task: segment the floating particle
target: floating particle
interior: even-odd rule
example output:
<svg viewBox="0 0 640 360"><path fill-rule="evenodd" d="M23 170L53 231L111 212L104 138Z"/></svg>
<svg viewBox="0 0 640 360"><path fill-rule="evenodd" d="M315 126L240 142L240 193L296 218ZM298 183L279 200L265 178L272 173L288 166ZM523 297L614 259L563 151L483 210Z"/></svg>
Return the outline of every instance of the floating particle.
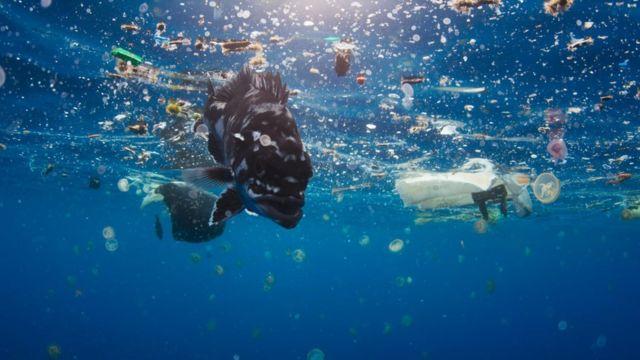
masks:
<svg viewBox="0 0 640 360"><path fill-rule="evenodd" d="M368 124L367 123L366 128L370 130L374 130L376 129L376 125L374 124Z"/></svg>
<svg viewBox="0 0 640 360"><path fill-rule="evenodd" d="M597 339L596 338L595 346L599 348L601 348L605 347L607 343L607 339L605 335L599 335Z"/></svg>
<svg viewBox="0 0 640 360"><path fill-rule="evenodd" d="M190 254L190 259L192 263L196 264L202 261L202 256L198 253L194 252Z"/></svg>
<svg viewBox="0 0 640 360"><path fill-rule="evenodd" d="M494 280L492 279L488 279L485 285L485 290L487 294L492 294L495 292L496 288L496 284Z"/></svg>
<svg viewBox="0 0 640 360"><path fill-rule="evenodd" d="M114 252L118 249L119 245L118 240L114 238L113 238L105 241L105 249L110 252Z"/></svg>
<svg viewBox="0 0 640 360"><path fill-rule="evenodd" d="M145 2L146 3L142 3L139 7L139 12L143 14L147 12L149 8L148 4Z"/></svg>
<svg viewBox="0 0 640 360"><path fill-rule="evenodd" d="M209 320L206 325L207 331L212 332L216 330L217 326L215 320Z"/></svg>
<svg viewBox="0 0 640 360"><path fill-rule="evenodd" d="M275 283L275 276L272 274L274 273L269 272L265 277L263 284L263 287L264 291L270 291L274 285Z"/></svg>
<svg viewBox="0 0 640 360"><path fill-rule="evenodd" d="M309 69L309 71L311 74L318 75L320 74L320 71L316 68L313 67Z"/></svg>
<svg viewBox="0 0 640 360"><path fill-rule="evenodd" d="M488 223L484 219L480 219L474 223L474 231L478 234L485 234L487 231L488 227Z"/></svg>
<svg viewBox="0 0 640 360"><path fill-rule="evenodd" d="M4 84L6 80L6 74L3 68L0 65L0 86L1 88Z"/></svg>
<svg viewBox="0 0 640 360"><path fill-rule="evenodd" d="M61 349L59 345L55 344L50 344L47 348L47 353L50 359L59 359L61 355Z"/></svg>
<svg viewBox="0 0 640 360"><path fill-rule="evenodd" d="M251 16L251 12L248 10L242 10L237 13L238 18L247 19Z"/></svg>
<svg viewBox="0 0 640 360"><path fill-rule="evenodd" d="M109 240L115 238L115 231L112 226L107 226L103 228L102 234L105 240Z"/></svg>
<svg viewBox="0 0 640 360"><path fill-rule="evenodd" d="M128 180L125 178L123 178L119 180L117 184L118 189L122 192L128 192L130 188L130 186Z"/></svg>
<svg viewBox="0 0 640 360"><path fill-rule="evenodd" d="M313 348L315 349L310 350L307 355L307 360L323 360L325 359L325 355L323 351L317 348Z"/></svg>
<svg viewBox="0 0 640 360"><path fill-rule="evenodd" d="M215 271L217 275L222 276L224 274L224 270L223 266L218 264L218 265L215 266Z"/></svg>
<svg viewBox="0 0 640 360"><path fill-rule="evenodd" d="M306 27L309 27L314 26L314 22L309 20L305 20L307 21L304 21L303 25Z"/></svg>
<svg viewBox="0 0 640 360"><path fill-rule="evenodd" d="M359 245L364 246L362 247L369 245L370 241L370 237L368 235L364 235L360 238L359 243Z"/></svg>
<svg viewBox="0 0 640 360"><path fill-rule="evenodd" d="M567 11L573 4L574 0L544 0L544 6L545 12L553 16L557 16L562 12Z"/></svg>
<svg viewBox="0 0 640 360"><path fill-rule="evenodd" d="M94 189L99 189L101 184L100 178L96 176L91 176L89 180L89 188Z"/></svg>
<svg viewBox="0 0 640 360"><path fill-rule="evenodd" d="M412 40L415 42L416 42L420 41L421 37L419 36L421 35L415 34L412 36Z"/></svg>
<svg viewBox="0 0 640 360"><path fill-rule="evenodd" d="M406 327L408 327L412 325L413 321L412 317L409 315L403 315L401 319L401 324Z"/></svg>
<svg viewBox="0 0 640 360"><path fill-rule="evenodd" d="M200 124L196 129L196 134L204 136L208 135L209 131L208 126L204 124Z"/></svg>
<svg viewBox="0 0 640 360"><path fill-rule="evenodd" d="M293 251L292 256L293 260L297 263L301 263L305 260L306 256L306 253L301 249L297 249Z"/></svg>
<svg viewBox="0 0 640 360"><path fill-rule="evenodd" d="M566 321L563 320L558 323L558 330L561 331L565 331L567 329L568 325Z"/></svg>
<svg viewBox="0 0 640 360"><path fill-rule="evenodd" d="M55 168L55 164L49 163L42 172L43 177L44 176L46 176L52 173Z"/></svg>
<svg viewBox="0 0 640 360"><path fill-rule="evenodd" d="M556 178L554 174L547 172L539 175L533 183L532 188L534 195L540 202L544 204L548 204L552 203L556 201L560 194L561 186L560 181Z"/></svg>
<svg viewBox="0 0 640 360"><path fill-rule="evenodd" d="M389 243L388 247L391 252L396 253L400 252L403 249L404 245L404 241L400 239L394 239Z"/></svg>
<svg viewBox="0 0 640 360"><path fill-rule="evenodd" d="M47 8L52 4L52 0L41 0L40 3L42 8Z"/></svg>
<svg viewBox="0 0 640 360"><path fill-rule="evenodd" d="M483 5L498 6L501 4L502 0L452 0L450 3L451 8L461 13L468 14L472 8L476 8Z"/></svg>

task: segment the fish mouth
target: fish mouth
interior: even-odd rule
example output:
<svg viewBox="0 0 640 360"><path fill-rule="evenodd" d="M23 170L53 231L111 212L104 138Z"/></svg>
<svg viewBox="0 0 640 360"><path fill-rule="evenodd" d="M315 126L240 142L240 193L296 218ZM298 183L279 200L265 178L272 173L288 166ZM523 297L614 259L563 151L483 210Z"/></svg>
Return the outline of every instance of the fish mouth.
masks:
<svg viewBox="0 0 640 360"><path fill-rule="evenodd" d="M304 205L304 197L290 196L279 196L270 194L268 195L263 195L256 199L256 202L259 208L263 211L265 215L273 220L277 223L285 228L290 229L296 226L302 217L303 213L302 208Z"/></svg>

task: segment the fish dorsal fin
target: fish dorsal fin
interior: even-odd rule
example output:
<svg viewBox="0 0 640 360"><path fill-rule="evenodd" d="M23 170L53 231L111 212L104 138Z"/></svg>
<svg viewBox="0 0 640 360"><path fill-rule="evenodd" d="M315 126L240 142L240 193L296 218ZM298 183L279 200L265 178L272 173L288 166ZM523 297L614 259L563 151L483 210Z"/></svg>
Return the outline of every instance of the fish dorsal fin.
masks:
<svg viewBox="0 0 640 360"><path fill-rule="evenodd" d="M288 98L288 94L286 86L282 82L281 77L279 73L274 74L269 72L263 73L253 77L253 87L264 94L270 101L277 102L283 105L287 104Z"/></svg>
<svg viewBox="0 0 640 360"><path fill-rule="evenodd" d="M215 95L216 91L215 92L215 87L211 79L209 79L208 84L208 95L209 99L213 101L215 99Z"/></svg>
<svg viewBox="0 0 640 360"><path fill-rule="evenodd" d="M283 83L279 73L274 74L270 72L257 74L253 72L250 67L245 65L236 76L236 77L228 82L222 87L217 90L214 97L214 101L227 102L239 95L243 96L252 88L260 92L264 101L271 102L276 102L285 105L288 100L288 96L287 87Z"/></svg>
<svg viewBox="0 0 640 360"><path fill-rule="evenodd" d="M231 80L226 83L215 92L214 101L224 102L228 102L236 96L240 94L245 94L249 90L251 85L252 71L248 66L244 66L238 74Z"/></svg>

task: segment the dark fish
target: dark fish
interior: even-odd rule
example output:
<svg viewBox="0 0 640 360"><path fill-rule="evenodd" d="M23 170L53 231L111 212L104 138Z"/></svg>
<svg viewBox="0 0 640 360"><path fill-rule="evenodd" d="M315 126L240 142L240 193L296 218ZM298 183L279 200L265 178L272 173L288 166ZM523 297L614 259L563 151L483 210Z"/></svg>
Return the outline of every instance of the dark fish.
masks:
<svg viewBox="0 0 640 360"><path fill-rule="evenodd" d="M42 171L42 175L45 176L49 175L55 169L55 165L50 163L46 166L46 168Z"/></svg>
<svg viewBox="0 0 640 360"><path fill-rule="evenodd" d="M175 240L194 243L205 242L210 240L222 234L225 224L209 225L209 219L211 214L211 210L215 204L217 197L187 184L181 183L168 183L160 186L155 191L163 196L163 200L169 210L172 224L172 234ZM158 228L156 223L156 233Z"/></svg>
<svg viewBox="0 0 640 360"><path fill-rule="evenodd" d="M210 85L204 116L209 131L208 150L220 166L208 168L186 170L183 174L188 181L208 185L212 183L227 184L227 188L221 195L211 213L210 224L221 223L245 209L271 219L285 228L294 228L303 216L304 192L312 175L311 159L304 149L295 120L287 107L288 93L278 74L254 72L245 66L234 79L217 89Z"/></svg>
<svg viewBox="0 0 640 360"><path fill-rule="evenodd" d="M96 176L91 176L89 180L89 187L92 189L96 189L96 190L100 188L101 184L100 178Z"/></svg>
<svg viewBox="0 0 640 360"><path fill-rule="evenodd" d="M163 230L162 225L160 221L160 219L158 215L156 215L155 218L155 232L157 237L161 240L163 239Z"/></svg>

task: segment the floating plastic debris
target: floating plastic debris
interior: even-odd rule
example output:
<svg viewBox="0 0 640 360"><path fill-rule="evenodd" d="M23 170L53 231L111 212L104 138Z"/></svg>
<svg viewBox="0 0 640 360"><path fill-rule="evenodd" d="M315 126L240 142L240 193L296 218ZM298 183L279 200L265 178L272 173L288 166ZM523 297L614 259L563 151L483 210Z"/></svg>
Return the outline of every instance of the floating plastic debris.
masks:
<svg viewBox="0 0 640 360"><path fill-rule="evenodd" d="M461 13L469 13L472 8L476 8L484 5L497 6L501 5L501 0L452 0L450 3L451 8Z"/></svg>
<svg viewBox="0 0 640 360"><path fill-rule="evenodd" d="M536 198L543 204L549 204L555 202L558 198L560 194L561 186L560 181L556 178L554 174L547 172L541 174L537 177L532 185L532 189Z"/></svg>
<svg viewBox="0 0 640 360"><path fill-rule="evenodd" d="M576 51L579 47L582 47L588 45L593 45L594 41L592 37L588 36L587 37L579 39L572 39L567 45L567 49L572 52Z"/></svg>
<svg viewBox="0 0 640 360"><path fill-rule="evenodd" d="M636 205L632 205L622 210L621 214L621 218L624 220L629 220L640 219L640 206Z"/></svg>
<svg viewBox="0 0 640 360"><path fill-rule="evenodd" d="M573 4L574 0L545 0L544 5L545 12L553 16L558 16L562 12L568 11Z"/></svg>
<svg viewBox="0 0 640 360"><path fill-rule="evenodd" d="M431 89L436 91L443 92L455 93L470 94L478 94L482 93L486 91L486 87L456 87L444 86L440 86L438 87L432 87Z"/></svg>
<svg viewBox="0 0 640 360"><path fill-rule="evenodd" d="M143 63L143 58L129 51L122 48L114 48L116 49L112 50L111 55L126 62L130 62L132 66L137 66Z"/></svg>

